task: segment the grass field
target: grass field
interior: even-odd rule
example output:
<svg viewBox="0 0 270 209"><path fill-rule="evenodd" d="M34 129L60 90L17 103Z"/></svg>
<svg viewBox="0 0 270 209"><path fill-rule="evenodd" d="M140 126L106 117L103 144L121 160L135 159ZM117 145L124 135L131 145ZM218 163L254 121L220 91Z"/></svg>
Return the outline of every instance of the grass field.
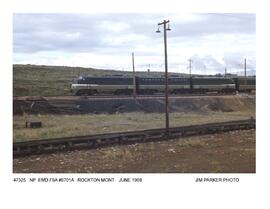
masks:
<svg viewBox="0 0 270 209"><path fill-rule="evenodd" d="M122 131L130 131L164 127L164 114L156 113L147 114L140 112L133 113L113 114L105 114L71 115L33 115L13 116L13 135L14 141L22 141L34 139L41 139L58 137L82 135L93 134L106 133ZM225 121L247 119L251 117L255 117L255 111L239 111L235 112L213 112L205 114L193 113L170 113L170 127L178 126L216 122L221 122ZM38 129L25 128L25 122L28 120L33 121L37 120L43 122L43 127Z"/></svg>
<svg viewBox="0 0 270 209"><path fill-rule="evenodd" d="M46 66L24 65L14 65L13 70L13 90L14 96L47 96L66 95L70 95L70 82L79 75L95 75L97 71L102 75L103 71L98 71L90 68L82 68L62 67Z"/></svg>

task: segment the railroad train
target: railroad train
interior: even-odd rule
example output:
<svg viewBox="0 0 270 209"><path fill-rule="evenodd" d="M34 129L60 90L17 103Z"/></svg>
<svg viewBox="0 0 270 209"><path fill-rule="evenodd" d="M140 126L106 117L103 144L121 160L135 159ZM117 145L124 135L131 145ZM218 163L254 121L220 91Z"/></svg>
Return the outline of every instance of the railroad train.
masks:
<svg viewBox="0 0 270 209"><path fill-rule="evenodd" d="M125 95L133 95L133 88L135 88L136 94L144 94L149 95L160 93L164 93L165 87L165 78L163 77L94 77L80 77L74 80L71 85L71 91L76 95L97 95L102 94ZM168 90L169 94L179 94L196 93L203 94L211 92L224 93L233 93L237 91L242 92L248 92L255 91L256 87L256 81L255 77L246 77L248 78L240 77L231 78L223 77L168 77Z"/></svg>

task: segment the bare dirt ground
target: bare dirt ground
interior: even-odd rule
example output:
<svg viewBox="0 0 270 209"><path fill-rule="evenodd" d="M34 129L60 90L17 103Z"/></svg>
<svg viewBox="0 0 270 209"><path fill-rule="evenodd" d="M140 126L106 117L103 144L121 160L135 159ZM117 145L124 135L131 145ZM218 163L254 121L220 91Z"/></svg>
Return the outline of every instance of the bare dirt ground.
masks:
<svg viewBox="0 0 270 209"><path fill-rule="evenodd" d="M163 142L153 142L149 143L110 147L93 150L87 150L75 151L51 154L36 155L20 158L13 159L13 171L16 173L150 173L237 173L256 173L255 130L247 130L245 131L238 131L209 135L189 137Z"/></svg>

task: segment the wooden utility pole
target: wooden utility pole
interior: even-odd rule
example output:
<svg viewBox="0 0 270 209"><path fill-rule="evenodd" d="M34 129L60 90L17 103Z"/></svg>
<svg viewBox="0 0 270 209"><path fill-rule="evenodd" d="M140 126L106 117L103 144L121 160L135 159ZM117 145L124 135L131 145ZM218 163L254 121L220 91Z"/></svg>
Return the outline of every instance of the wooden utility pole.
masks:
<svg viewBox="0 0 270 209"><path fill-rule="evenodd" d="M244 85L247 85L247 81L246 70L246 59L245 57L244 64Z"/></svg>
<svg viewBox="0 0 270 209"><path fill-rule="evenodd" d="M190 80L191 78L191 65L192 59L188 59L189 63L189 70Z"/></svg>
<svg viewBox="0 0 270 209"><path fill-rule="evenodd" d="M132 59L133 73L133 94L134 100L136 97L136 80L135 71L134 56L134 52L132 52Z"/></svg>
<svg viewBox="0 0 270 209"><path fill-rule="evenodd" d="M171 30L169 26L169 20L165 20L162 22L158 23L158 26L161 26L162 24L164 31L164 46L165 64L165 104L166 122L166 131L167 137L169 134L169 111L168 88L168 70L167 53L167 31L169 31ZM160 32L158 27L157 33L161 33ZM167 26L168 23L168 27Z"/></svg>

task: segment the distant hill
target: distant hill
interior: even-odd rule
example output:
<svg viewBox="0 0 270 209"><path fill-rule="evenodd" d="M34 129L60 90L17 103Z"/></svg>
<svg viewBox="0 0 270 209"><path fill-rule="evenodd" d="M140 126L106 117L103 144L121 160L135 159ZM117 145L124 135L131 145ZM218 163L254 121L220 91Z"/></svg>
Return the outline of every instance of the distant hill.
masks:
<svg viewBox="0 0 270 209"><path fill-rule="evenodd" d="M134 74L130 71L122 71L110 69L111 70L78 67L60 66L33 65L26 65L14 64L13 67L13 96L56 96L73 95L70 91L70 85L72 80L80 76L127 76L132 77ZM147 77L164 77L164 72L136 72L136 76ZM169 73L169 76L174 76L189 77L188 74L173 73ZM195 76L199 76L203 77L207 76L225 76L221 74L219 75L192 75ZM254 75L254 73L248 71L248 75ZM243 75L241 72L239 75Z"/></svg>
<svg viewBox="0 0 270 209"><path fill-rule="evenodd" d="M13 67L13 96L53 96L68 95L72 95L70 91L70 85L73 79L79 76L133 76L132 72L128 71L106 70L102 69L86 68L79 67L57 66L33 65L22 65L14 64ZM136 72L136 76L142 76L157 77L164 76L164 72ZM180 74L172 73L168 75L187 76L184 74Z"/></svg>
<svg viewBox="0 0 270 209"><path fill-rule="evenodd" d="M254 70L247 70L246 72L247 76L252 76L256 75L256 71ZM244 76L244 71L240 71L236 72L238 74L236 75L243 76Z"/></svg>

